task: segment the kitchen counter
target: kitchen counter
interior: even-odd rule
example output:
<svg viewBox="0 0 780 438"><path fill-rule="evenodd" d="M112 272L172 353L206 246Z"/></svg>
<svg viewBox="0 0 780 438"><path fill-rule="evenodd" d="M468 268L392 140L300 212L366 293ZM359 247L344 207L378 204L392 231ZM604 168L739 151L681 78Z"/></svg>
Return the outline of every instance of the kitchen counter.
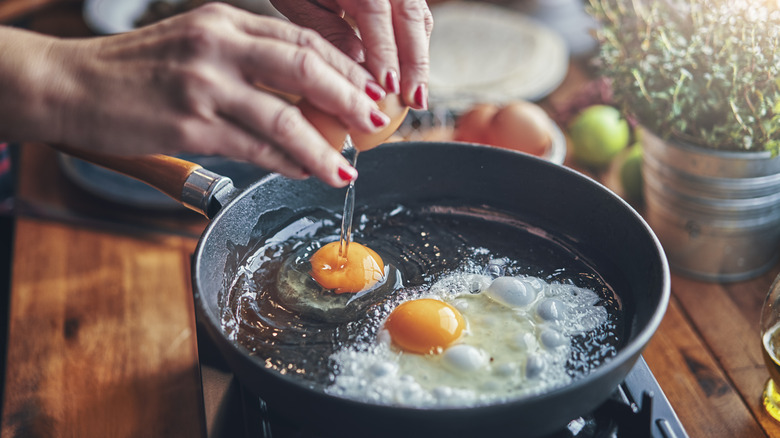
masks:
<svg viewBox="0 0 780 438"><path fill-rule="evenodd" d="M127 207L94 196L73 185L61 172L56 153L44 145L24 144L21 151L14 223L7 357L2 416L2 437L205 437L190 277L190 258L206 220L191 212L152 213ZM645 351L645 358L691 438L780 436L780 425L761 410L760 394L768 375L763 363L758 325L761 304L780 265L754 280L727 284L704 283L673 275L672 298L664 320ZM78 2L60 1L32 18L34 27L64 35L80 35Z"/></svg>

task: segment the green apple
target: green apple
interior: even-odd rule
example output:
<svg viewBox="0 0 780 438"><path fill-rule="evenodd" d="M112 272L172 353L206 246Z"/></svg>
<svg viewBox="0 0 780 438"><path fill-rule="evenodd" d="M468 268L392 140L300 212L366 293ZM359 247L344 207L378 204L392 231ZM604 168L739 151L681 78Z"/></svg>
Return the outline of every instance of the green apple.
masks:
<svg viewBox="0 0 780 438"><path fill-rule="evenodd" d="M622 185L626 194L630 199L641 200L643 193L643 177L641 169L642 159L642 148L640 144L634 144L627 149L625 159L620 169L620 177Z"/></svg>
<svg viewBox="0 0 780 438"><path fill-rule="evenodd" d="M627 121L616 108L606 105L591 105L579 113L569 126L569 134L571 141L572 151L574 159L587 166L596 167L602 167L606 165L620 152L628 146L630 139L630 129Z"/></svg>

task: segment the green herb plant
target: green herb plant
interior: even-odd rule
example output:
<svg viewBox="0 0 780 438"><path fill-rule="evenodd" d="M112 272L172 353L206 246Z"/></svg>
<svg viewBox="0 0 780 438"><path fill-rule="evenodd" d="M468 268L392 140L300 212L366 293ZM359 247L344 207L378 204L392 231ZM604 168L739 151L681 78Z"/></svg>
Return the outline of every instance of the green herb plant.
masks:
<svg viewBox="0 0 780 438"><path fill-rule="evenodd" d="M729 150L769 151L776 155L780 150L780 55L778 48L780 33L780 5L778 0L590 0L589 12L600 24L597 34L600 44L598 63L602 74L611 80L615 102L621 109L657 135L667 139L673 138L704 147Z"/></svg>

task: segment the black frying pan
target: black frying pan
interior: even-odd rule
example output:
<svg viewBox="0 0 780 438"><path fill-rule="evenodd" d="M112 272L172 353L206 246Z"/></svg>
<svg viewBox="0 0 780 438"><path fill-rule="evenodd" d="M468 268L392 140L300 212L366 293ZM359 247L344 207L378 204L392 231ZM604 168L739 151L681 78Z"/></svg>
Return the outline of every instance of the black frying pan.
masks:
<svg viewBox="0 0 780 438"><path fill-rule="evenodd" d="M382 406L342 399L304 386L297 379L266 369L263 360L227 339L220 326L220 296L240 261L235 248L246 247L259 238L258 218L267 212L285 208L304 211L318 205L338 212L343 204L343 190L333 189L314 179L295 181L272 174L244 190L234 189L228 180L193 167L158 172L151 163L142 176L133 170L139 164L120 161L100 163L148 181L150 176L159 179L151 183L212 219L197 247L191 267L197 316L242 384L263 398L275 413L307 424L333 437L490 436L536 437L564 428L569 420L588 413L607 399L628 373L663 318L671 290L667 262L658 240L639 214L612 192L582 174L528 155L489 147L456 143L394 143L360 154L357 204L369 203L378 207L405 204L443 203L484 208L521 217L563 240L594 265L605 280L612 283L624 307L626 339L616 356L587 375L564 387L536 396L525 397L514 401L467 408L424 409Z"/></svg>

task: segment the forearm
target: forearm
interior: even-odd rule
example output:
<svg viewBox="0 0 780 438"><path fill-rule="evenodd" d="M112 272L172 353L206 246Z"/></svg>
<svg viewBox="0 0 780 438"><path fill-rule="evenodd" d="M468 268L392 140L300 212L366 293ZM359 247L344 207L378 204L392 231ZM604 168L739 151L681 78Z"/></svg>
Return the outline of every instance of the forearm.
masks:
<svg viewBox="0 0 780 438"><path fill-rule="evenodd" d="M0 140L15 141L34 141L55 142L61 140L62 122L61 110L69 81L67 71L61 63L61 54L54 53L53 48L60 42L55 38L17 29L0 26Z"/></svg>
<svg viewBox="0 0 780 438"><path fill-rule="evenodd" d="M354 178L354 170L293 105L259 88L257 84L301 97L340 121L347 128L371 134L387 124L387 116L379 111L376 101L383 93L367 71L315 33L282 20L254 15L220 3L211 3L195 10L125 34L86 39L60 39L0 26L0 141L36 141L65 144L90 151L120 154L177 153L219 154L248 161L296 179L313 174L332 186L341 187Z"/></svg>

